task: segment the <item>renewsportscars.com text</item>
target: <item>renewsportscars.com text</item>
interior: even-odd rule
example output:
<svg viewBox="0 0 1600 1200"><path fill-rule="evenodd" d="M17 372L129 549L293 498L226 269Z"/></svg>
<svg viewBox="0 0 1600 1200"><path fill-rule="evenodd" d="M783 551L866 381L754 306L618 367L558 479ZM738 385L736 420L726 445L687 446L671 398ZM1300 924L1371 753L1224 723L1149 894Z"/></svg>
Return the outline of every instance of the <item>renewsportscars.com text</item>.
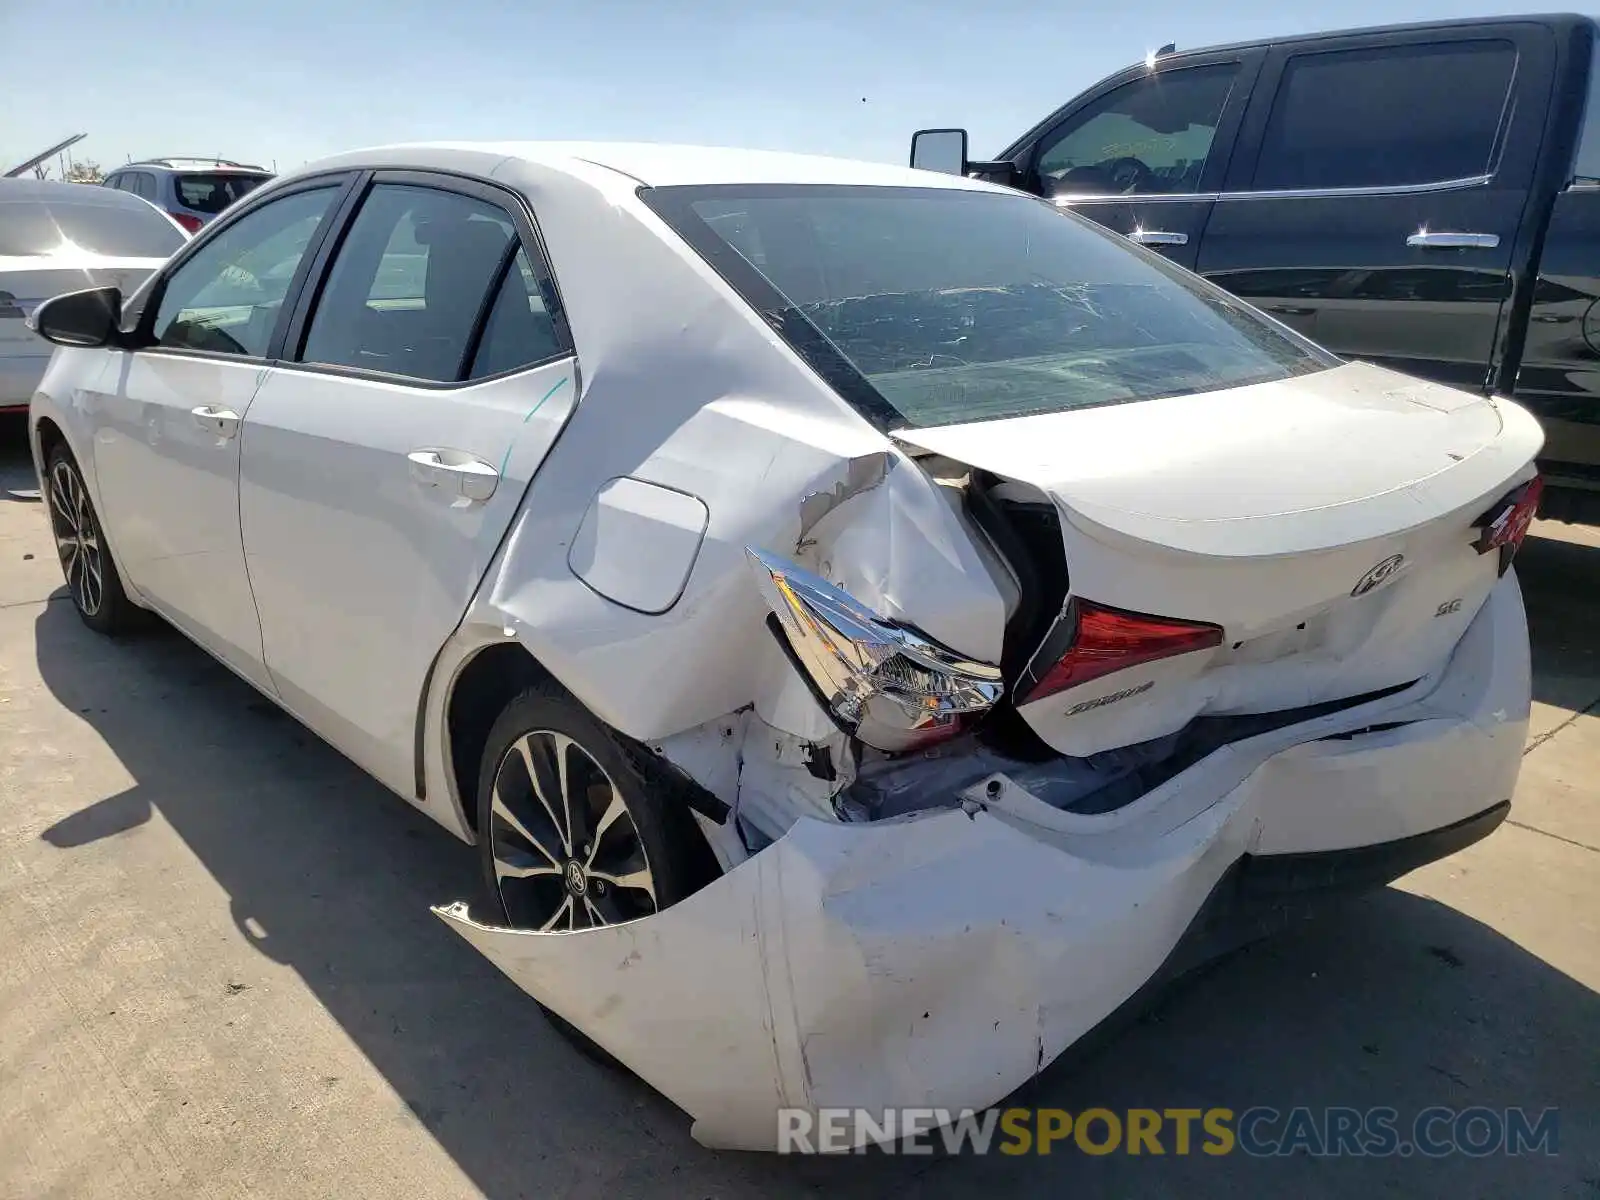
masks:
<svg viewBox="0 0 1600 1200"><path fill-rule="evenodd" d="M780 1110L777 1144L779 1153L864 1153L871 1148L894 1154L964 1154L1047 1155L1053 1153L1156 1155L1363 1157L1557 1155L1560 1113L1556 1109L1428 1107L1406 1117L1392 1107L1256 1107L1090 1109L1020 1108L954 1111L937 1108Z"/></svg>

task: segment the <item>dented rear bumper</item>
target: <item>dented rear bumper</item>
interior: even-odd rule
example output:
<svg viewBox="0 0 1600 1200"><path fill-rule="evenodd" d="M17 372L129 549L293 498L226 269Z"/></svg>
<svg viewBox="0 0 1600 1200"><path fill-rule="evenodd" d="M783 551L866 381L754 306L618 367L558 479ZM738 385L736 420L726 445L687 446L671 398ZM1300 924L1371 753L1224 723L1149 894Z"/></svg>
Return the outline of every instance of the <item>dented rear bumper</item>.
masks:
<svg viewBox="0 0 1600 1200"><path fill-rule="evenodd" d="M986 789L987 807L945 807L868 825L808 820L687 900L653 917L615 927L551 935L490 928L471 921L460 907L435 911L520 986L581 1030L693 1116L696 1139L719 1148L774 1149L780 1107L980 1107L997 1102L1152 982L1285 919L1307 899L1344 884L1373 886L1483 836L1504 818L1526 734L1530 684L1525 620L1514 575L1507 575L1480 613L1436 687L1363 723L1360 712L1339 714L1225 748L1118 813L1085 818L1051 809L1015 788Z"/></svg>

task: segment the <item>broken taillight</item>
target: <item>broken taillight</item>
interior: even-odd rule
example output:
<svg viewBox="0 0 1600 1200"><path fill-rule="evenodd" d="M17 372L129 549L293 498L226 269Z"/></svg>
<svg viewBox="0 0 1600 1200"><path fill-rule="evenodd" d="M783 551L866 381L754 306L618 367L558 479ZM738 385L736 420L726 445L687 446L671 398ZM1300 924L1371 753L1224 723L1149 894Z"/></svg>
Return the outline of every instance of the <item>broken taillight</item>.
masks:
<svg viewBox="0 0 1600 1200"><path fill-rule="evenodd" d="M782 558L750 548L746 552L759 589L771 609L780 641L824 708L842 730L866 744L891 753L920 748L955 735L967 722L991 709L1005 691L999 667L969 660L904 625L880 616L828 581Z"/></svg>
<svg viewBox="0 0 1600 1200"><path fill-rule="evenodd" d="M1537 475L1504 497L1475 524L1481 531L1473 546L1480 555L1499 550L1500 555L1499 571L1503 574L1523 541L1537 513L1543 489L1543 477Z"/></svg>
<svg viewBox="0 0 1600 1200"><path fill-rule="evenodd" d="M1030 703L1111 674L1158 660L1219 646L1224 638L1221 626L1129 612L1074 598L1065 617L1026 670L1016 689L1016 704ZM1064 634L1070 641L1063 652L1056 652Z"/></svg>

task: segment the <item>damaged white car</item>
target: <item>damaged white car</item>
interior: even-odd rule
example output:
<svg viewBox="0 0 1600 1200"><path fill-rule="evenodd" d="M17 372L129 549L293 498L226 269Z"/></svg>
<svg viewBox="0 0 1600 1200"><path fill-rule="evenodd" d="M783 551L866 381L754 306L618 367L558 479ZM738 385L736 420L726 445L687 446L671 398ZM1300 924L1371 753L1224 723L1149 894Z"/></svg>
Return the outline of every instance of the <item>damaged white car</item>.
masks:
<svg viewBox="0 0 1600 1200"><path fill-rule="evenodd" d="M1513 794L1531 701L1526 623L1511 560L1537 504L1539 427L1522 408L1335 359L1162 258L1032 198L970 180L828 159L663 146L467 145L398 146L328 159L266 185L216 221L128 302L111 287L50 300L32 320L59 349L31 407L32 445L72 596L86 623L108 633L156 611L401 795L480 850L493 911L441 906L439 916L549 1010L687 1110L708 1145L773 1148L780 1108L980 1107L1001 1099L1152 981L1333 887L1376 885L1492 831Z"/></svg>

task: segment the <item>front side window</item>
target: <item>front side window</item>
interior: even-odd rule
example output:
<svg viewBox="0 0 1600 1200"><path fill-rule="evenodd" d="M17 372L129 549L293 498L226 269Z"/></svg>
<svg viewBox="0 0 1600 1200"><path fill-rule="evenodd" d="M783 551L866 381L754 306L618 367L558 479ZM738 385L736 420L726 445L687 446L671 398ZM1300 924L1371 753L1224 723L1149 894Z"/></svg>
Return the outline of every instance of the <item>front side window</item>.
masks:
<svg viewBox="0 0 1600 1200"><path fill-rule="evenodd" d="M1036 166L1045 195L1099 195L1184 194L1198 191L1221 117L1239 69L1237 63L1163 71L1120 87L1076 113L1041 142Z"/></svg>
<svg viewBox="0 0 1600 1200"><path fill-rule="evenodd" d="M301 356L302 361L359 368L436 382L459 380L479 314L514 251L516 232L512 219L500 208L470 196L415 185L381 184L373 187L344 240L311 321Z"/></svg>
<svg viewBox="0 0 1600 1200"><path fill-rule="evenodd" d="M754 185L647 189L641 196L725 277L814 368L880 428L931 426L1085 408L1262 383L1326 368L1337 361L1269 324L1239 301L1097 226L1024 195L959 189Z"/></svg>
<svg viewBox="0 0 1600 1200"><path fill-rule="evenodd" d="M1489 173L1516 67L1516 47L1504 39L1466 42L1398 45L1294 56L1287 62L1270 115L1253 181L1255 190L1291 190L1410 186L1472 178Z"/></svg>
<svg viewBox="0 0 1600 1200"><path fill-rule="evenodd" d="M283 304L299 265L338 191L336 186L298 192L273 201L227 226L176 269L164 287L152 329L159 346L264 357Z"/></svg>

